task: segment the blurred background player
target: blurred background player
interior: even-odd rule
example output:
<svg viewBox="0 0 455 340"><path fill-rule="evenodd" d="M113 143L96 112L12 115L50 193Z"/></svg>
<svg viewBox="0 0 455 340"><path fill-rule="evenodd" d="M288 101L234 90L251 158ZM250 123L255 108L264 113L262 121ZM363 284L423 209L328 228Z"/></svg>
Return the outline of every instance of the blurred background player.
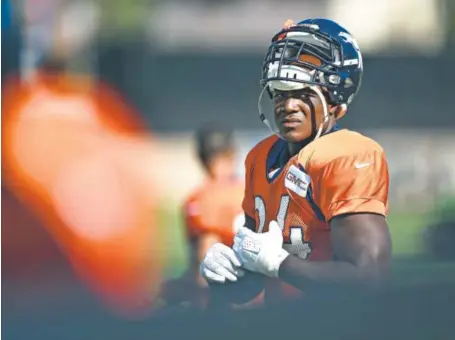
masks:
<svg viewBox="0 0 455 340"><path fill-rule="evenodd" d="M182 278L167 283L164 288L163 297L168 303L172 303L191 300L201 306L205 304L207 297L207 283L201 276L199 272L199 265L208 249L219 241L232 247L235 230L244 224L244 217L241 206L244 189L243 181L239 180L236 175L236 148L234 143L233 132L216 124L212 123L203 126L196 132L195 139L197 158L205 173L205 179L201 185L188 196L183 205L184 226L186 231L190 251L189 262L189 268Z"/></svg>
<svg viewBox="0 0 455 340"><path fill-rule="evenodd" d="M243 181L238 179L236 172L236 151L232 131L215 124L207 124L197 131L195 139L198 159L206 175L205 179L202 185L189 195L183 206L183 213L189 239L197 253L196 257L200 259L202 255L200 251L205 252L213 244L220 241L231 246L236 226L243 226L244 221L239 203L243 194L244 186Z"/></svg>
<svg viewBox="0 0 455 340"><path fill-rule="evenodd" d="M263 86L259 102L266 91L273 101L273 117L268 120L260 108L260 117L274 134L258 143L249 153L245 162L246 172L245 195L242 206L245 213L246 225L237 231L233 248L217 245L210 249L202 263L201 272L210 282L223 283L230 281L238 282L240 291L242 280L240 268L267 276L265 302L277 302L283 299L283 291L292 295L289 288L283 290L283 283L297 288L296 295L301 291L310 292L321 288L325 292L350 285L370 286L382 281L387 274L391 255L391 243L387 222L389 178L388 167L383 149L374 141L356 132L339 128L336 122L345 115L360 87L363 70L362 56L356 40L348 31L332 20L324 19L308 19L295 24L291 21L286 22L283 29L274 36L264 62L261 82Z"/></svg>

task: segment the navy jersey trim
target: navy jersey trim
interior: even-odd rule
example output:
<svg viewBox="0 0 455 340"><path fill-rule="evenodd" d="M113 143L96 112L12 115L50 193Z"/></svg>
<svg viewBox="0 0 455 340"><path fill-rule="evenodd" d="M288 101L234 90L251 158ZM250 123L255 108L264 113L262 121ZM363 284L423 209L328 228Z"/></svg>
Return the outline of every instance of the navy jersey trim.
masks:
<svg viewBox="0 0 455 340"><path fill-rule="evenodd" d="M272 182L280 175L283 170L285 166L281 164L279 164L279 160L282 153L285 149L287 144L283 139L278 139L271 147L268 153L266 163L266 168L265 175L268 183ZM278 170L274 173L272 177L269 177L269 173L272 171L274 166L279 166Z"/></svg>
<svg viewBox="0 0 455 340"><path fill-rule="evenodd" d="M312 184L310 183L308 187L306 198L317 218L321 221L326 222L326 218L325 217L318 205L314 202L313 195ZM304 172L306 173L304 168L300 163L299 165L299 169Z"/></svg>

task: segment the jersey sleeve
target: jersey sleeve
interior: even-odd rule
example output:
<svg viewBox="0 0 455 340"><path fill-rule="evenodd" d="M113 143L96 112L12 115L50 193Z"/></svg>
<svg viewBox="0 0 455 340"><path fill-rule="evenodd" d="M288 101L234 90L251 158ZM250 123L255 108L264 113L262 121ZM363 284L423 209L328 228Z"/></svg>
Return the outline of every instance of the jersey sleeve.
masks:
<svg viewBox="0 0 455 340"><path fill-rule="evenodd" d="M242 204L242 208L245 214L253 218L254 218L255 214L254 198L253 191L253 180L252 180L254 168L254 156L252 151L250 151L245 160L245 185L244 196Z"/></svg>
<svg viewBox="0 0 455 340"><path fill-rule="evenodd" d="M324 215L327 221L338 215L365 212L380 214L386 216L387 212L388 204L389 176L387 162L384 153L376 149L375 151L341 157L335 159L324 165L320 172L320 176L316 176L316 202Z"/></svg>

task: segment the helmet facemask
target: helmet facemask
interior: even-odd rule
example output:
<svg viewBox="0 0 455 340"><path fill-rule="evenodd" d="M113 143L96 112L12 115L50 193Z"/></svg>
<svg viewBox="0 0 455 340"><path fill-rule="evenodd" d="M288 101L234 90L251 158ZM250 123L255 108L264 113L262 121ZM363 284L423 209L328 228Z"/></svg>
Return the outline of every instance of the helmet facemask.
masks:
<svg viewBox="0 0 455 340"><path fill-rule="evenodd" d="M273 133L279 134L277 127L273 123L274 119L267 119L263 112L262 107L263 96L266 90L271 98L275 90L286 91L300 90L308 87L317 94L323 105L324 118L316 133L315 139L322 135L324 126L329 121L329 104L336 105L341 104L336 89L340 84L340 78L339 74L341 66L345 64L342 47L338 41L319 31L316 25L298 25L282 31L273 37L272 43L264 60L262 71L261 84L263 88L259 97L258 108L261 120L270 128Z"/></svg>

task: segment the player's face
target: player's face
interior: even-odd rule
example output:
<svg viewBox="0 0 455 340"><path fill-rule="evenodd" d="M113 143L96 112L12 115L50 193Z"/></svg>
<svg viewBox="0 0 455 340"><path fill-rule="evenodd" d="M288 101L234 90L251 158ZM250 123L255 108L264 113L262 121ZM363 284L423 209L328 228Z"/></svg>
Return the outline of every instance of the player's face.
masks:
<svg viewBox="0 0 455 340"><path fill-rule="evenodd" d="M208 164L210 173L212 177L218 180L230 180L234 177L235 173L235 152L232 150L231 150L218 154L212 157Z"/></svg>
<svg viewBox="0 0 455 340"><path fill-rule="evenodd" d="M315 92L307 89L292 91L274 91L274 102L275 108L274 112L275 122L279 130L281 136L287 141L293 143L301 142L315 133L314 129L318 129L324 118L324 112L322 103L320 98Z"/></svg>

